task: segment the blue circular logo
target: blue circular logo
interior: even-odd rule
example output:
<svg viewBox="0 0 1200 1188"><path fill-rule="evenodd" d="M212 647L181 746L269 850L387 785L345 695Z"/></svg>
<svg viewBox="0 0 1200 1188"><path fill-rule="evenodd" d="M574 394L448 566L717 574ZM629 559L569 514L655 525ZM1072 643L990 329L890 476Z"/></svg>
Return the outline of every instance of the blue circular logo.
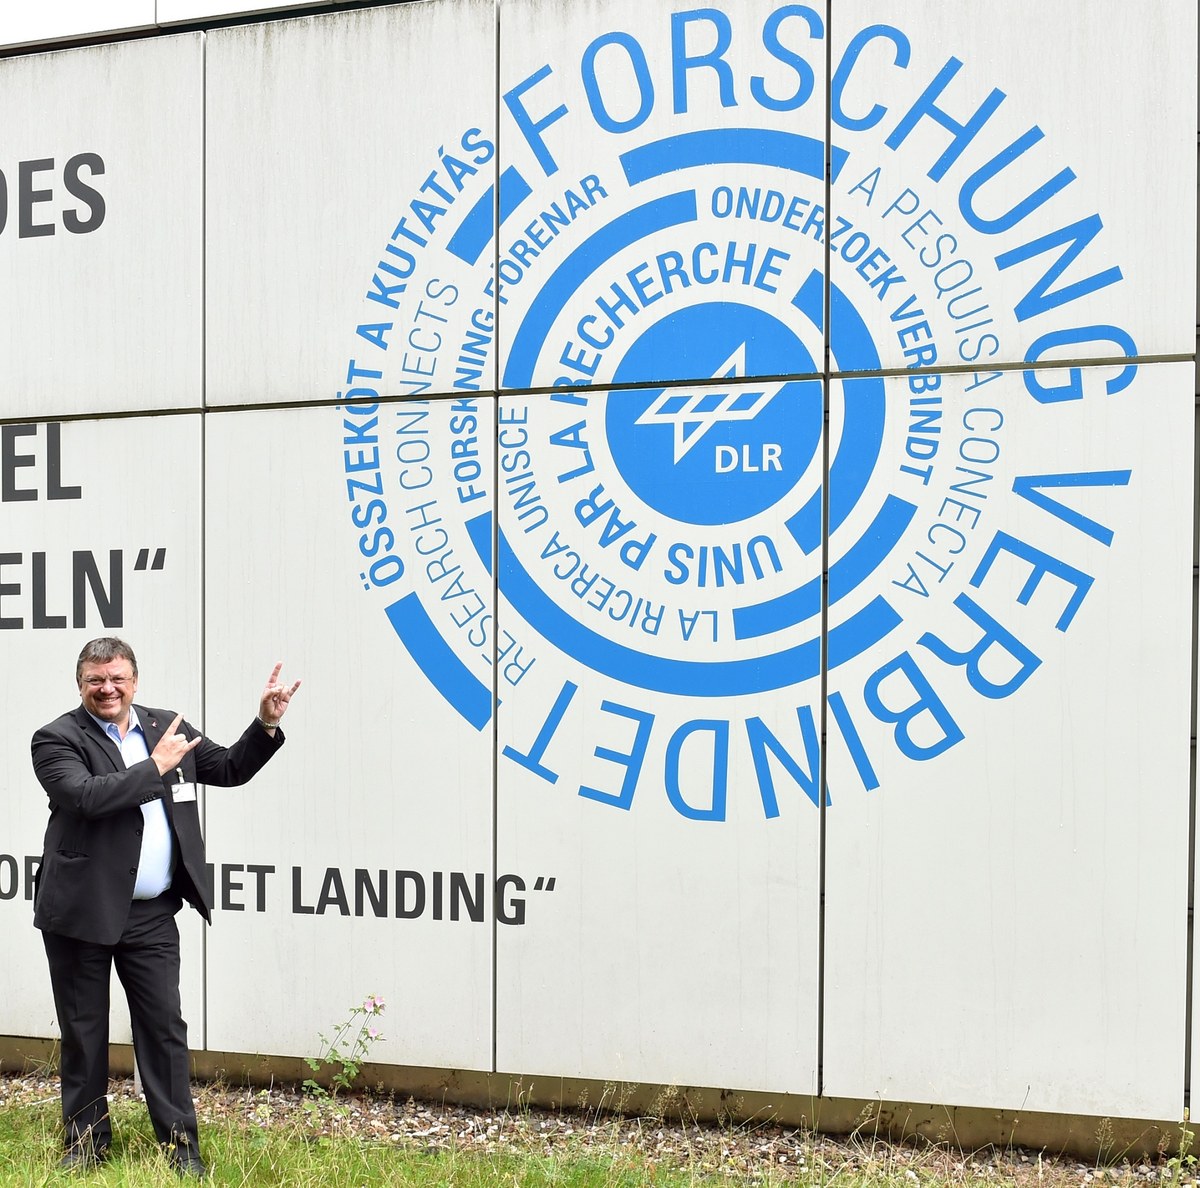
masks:
<svg viewBox="0 0 1200 1188"><path fill-rule="evenodd" d="M614 371L614 383L667 370L712 377L704 384L610 393L606 407L606 435L614 464L633 492L654 510L674 520L695 525L733 524L757 515L782 500L818 457L823 417L821 381L746 380L750 377L795 375L817 370L807 348L787 326L760 309L733 302L707 302L678 310L653 325L634 342Z"/></svg>

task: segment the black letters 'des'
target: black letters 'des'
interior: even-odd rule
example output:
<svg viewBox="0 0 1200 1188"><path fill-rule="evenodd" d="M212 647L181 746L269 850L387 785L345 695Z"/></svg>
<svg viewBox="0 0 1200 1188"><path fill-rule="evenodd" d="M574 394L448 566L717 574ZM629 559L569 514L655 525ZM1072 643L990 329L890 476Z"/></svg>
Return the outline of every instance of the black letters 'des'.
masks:
<svg viewBox="0 0 1200 1188"><path fill-rule="evenodd" d="M16 208L16 238L36 238L55 235L57 228L56 217L60 217L62 226L71 234L84 234L97 230L103 223L106 212L105 198L91 182L105 173L105 162L98 153L82 152L71 156L59 170L54 157L23 160L7 168L0 166L0 236L8 228L10 208Z"/></svg>

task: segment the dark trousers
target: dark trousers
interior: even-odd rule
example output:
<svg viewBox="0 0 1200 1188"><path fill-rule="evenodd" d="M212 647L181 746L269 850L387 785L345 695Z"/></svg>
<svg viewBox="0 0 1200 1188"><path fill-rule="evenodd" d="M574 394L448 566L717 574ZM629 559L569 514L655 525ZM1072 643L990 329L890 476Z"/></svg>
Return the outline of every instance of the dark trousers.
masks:
<svg viewBox="0 0 1200 1188"><path fill-rule="evenodd" d="M174 917L181 904L179 896L169 892L151 901L133 901L126 927L116 945L99 945L43 931L61 1038L62 1107L66 1145L89 1144L102 1151L112 1139L107 1106L110 978L114 965L128 1000L136 1058L153 1127L159 1142L187 1146L198 1155L197 1123L190 1087L190 1063L186 1025L181 1015L179 934Z"/></svg>

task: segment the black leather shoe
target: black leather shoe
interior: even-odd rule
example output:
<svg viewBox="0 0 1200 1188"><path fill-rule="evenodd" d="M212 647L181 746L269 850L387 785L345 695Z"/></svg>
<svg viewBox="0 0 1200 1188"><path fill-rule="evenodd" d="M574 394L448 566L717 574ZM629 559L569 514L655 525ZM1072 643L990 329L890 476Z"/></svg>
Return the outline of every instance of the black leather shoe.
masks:
<svg viewBox="0 0 1200 1188"><path fill-rule="evenodd" d="M192 1178L198 1180L205 1180L207 1173L206 1166L198 1154L182 1149L176 1149L171 1156L171 1164L177 1175L181 1178Z"/></svg>
<svg viewBox="0 0 1200 1188"><path fill-rule="evenodd" d="M86 1172L98 1166L106 1161L108 1156L108 1147L95 1148L89 1144L79 1144L67 1148L60 1162L60 1170L76 1172Z"/></svg>

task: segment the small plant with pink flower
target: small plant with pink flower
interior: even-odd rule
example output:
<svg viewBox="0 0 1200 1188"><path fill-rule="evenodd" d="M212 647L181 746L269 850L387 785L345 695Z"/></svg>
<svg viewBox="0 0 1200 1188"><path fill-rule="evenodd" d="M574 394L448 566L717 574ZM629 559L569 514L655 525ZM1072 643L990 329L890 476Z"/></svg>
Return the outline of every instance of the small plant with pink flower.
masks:
<svg viewBox="0 0 1200 1188"><path fill-rule="evenodd" d="M340 1092L349 1091L354 1085L373 1045L384 1038L378 1024L386 1006L384 999L380 995L370 994L361 1003L352 1007L347 1018L339 1025L331 1036L320 1033L322 1052L320 1056L306 1058L306 1063L314 1075L303 1082L304 1089L312 1097L319 1099L336 1098Z"/></svg>

